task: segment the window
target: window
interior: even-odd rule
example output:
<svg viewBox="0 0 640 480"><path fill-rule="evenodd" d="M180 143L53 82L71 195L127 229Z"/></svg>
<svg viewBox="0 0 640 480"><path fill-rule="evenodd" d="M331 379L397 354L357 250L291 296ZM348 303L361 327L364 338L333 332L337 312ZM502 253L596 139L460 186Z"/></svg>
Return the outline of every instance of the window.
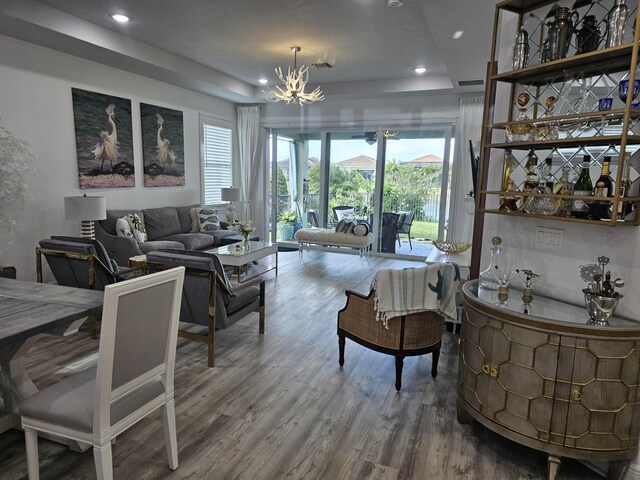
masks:
<svg viewBox="0 0 640 480"><path fill-rule="evenodd" d="M209 117L201 116L201 132L202 188L204 205L221 204L221 188L232 186L232 123Z"/></svg>

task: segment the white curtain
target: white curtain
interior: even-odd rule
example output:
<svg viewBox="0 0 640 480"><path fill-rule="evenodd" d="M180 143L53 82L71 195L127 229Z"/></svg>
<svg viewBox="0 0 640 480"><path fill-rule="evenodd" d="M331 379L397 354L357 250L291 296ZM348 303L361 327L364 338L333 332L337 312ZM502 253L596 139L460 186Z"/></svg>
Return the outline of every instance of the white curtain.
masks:
<svg viewBox="0 0 640 480"><path fill-rule="evenodd" d="M237 109L239 174L237 175L242 208L241 213L241 220L253 222L256 228L256 232L262 239L266 239L265 202L265 167L264 144L264 131L260 126L260 106L239 106Z"/></svg>
<svg viewBox="0 0 640 480"><path fill-rule="evenodd" d="M474 202L468 195L473 188L471 169L469 140L473 143L474 153L477 157L480 153L480 144L482 128L483 104L484 95L466 96L460 98L460 118L456 137L457 155L452 174L452 197L449 221L448 234L448 240L465 241L470 243L472 239Z"/></svg>

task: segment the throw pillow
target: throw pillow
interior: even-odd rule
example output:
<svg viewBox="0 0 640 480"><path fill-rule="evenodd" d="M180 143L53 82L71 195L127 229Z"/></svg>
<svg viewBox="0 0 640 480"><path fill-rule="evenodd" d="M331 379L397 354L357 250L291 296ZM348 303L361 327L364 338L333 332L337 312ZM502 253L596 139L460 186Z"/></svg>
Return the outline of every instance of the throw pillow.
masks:
<svg viewBox="0 0 640 480"><path fill-rule="evenodd" d="M368 224L364 223L363 224L359 224L354 227L353 230L353 234L357 236L366 236L369 232L369 228Z"/></svg>
<svg viewBox="0 0 640 480"><path fill-rule="evenodd" d="M220 228L219 220L216 214L216 210L208 208L200 208L197 213L201 232L213 231L214 230L219 230Z"/></svg>
<svg viewBox="0 0 640 480"><path fill-rule="evenodd" d="M348 222L346 226L345 233L349 234L353 233L353 230L356 225L356 223L354 222Z"/></svg>
<svg viewBox="0 0 640 480"><path fill-rule="evenodd" d="M129 225L127 216L117 219L116 224L116 233L118 237L134 238L133 233Z"/></svg>
<svg viewBox="0 0 640 480"><path fill-rule="evenodd" d="M139 243L143 243L147 241L147 236L146 229L144 223L140 217L136 214L127 214L127 221L131 230L134 239Z"/></svg>
<svg viewBox="0 0 640 480"><path fill-rule="evenodd" d="M200 228L198 212L201 208L202 207L195 207L190 210L191 228L191 232L200 232Z"/></svg>
<svg viewBox="0 0 640 480"><path fill-rule="evenodd" d="M345 220L340 220L336 226L335 228L335 232L338 233L342 232L343 230L343 228L346 222Z"/></svg>
<svg viewBox="0 0 640 480"><path fill-rule="evenodd" d="M339 220L345 220L350 221L355 219L355 213L354 208L350 208L346 209L341 209L335 210L336 218Z"/></svg>

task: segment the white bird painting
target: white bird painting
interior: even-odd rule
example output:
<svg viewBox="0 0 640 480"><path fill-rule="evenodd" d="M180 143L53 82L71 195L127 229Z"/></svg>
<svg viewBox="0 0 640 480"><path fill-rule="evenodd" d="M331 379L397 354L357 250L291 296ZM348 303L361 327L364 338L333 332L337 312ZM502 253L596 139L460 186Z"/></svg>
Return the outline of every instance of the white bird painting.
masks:
<svg viewBox="0 0 640 480"><path fill-rule="evenodd" d="M157 131L157 153L156 158L161 165L165 168L168 166L170 171L173 172L173 166L176 162L177 156L171 148L169 139L162 139L162 134L164 127L164 120L160 113L156 114L157 121L156 125Z"/></svg>
<svg viewBox="0 0 640 480"><path fill-rule="evenodd" d="M101 160L101 165L100 169L103 170L105 158L109 160L112 170L114 161L117 161L118 153L117 129L115 121L117 119L115 115L115 105L112 103L107 106L106 111L108 121L111 127L111 133L103 130L100 134L100 139L91 152L93 154L94 160Z"/></svg>

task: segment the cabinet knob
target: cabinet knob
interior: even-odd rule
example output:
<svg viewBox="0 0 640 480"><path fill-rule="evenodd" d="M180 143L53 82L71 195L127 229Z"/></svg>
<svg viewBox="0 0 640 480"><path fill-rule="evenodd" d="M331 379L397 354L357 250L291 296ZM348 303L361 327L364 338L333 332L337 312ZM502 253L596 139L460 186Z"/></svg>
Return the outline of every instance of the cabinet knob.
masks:
<svg viewBox="0 0 640 480"><path fill-rule="evenodd" d="M573 389L571 395L573 400L577 402L580 402L582 398L581 392L575 389Z"/></svg>
<svg viewBox="0 0 640 480"><path fill-rule="evenodd" d="M490 368L489 365L485 365L487 364L483 365L483 372L487 374L491 373L490 372Z"/></svg>
<svg viewBox="0 0 640 480"><path fill-rule="evenodd" d="M493 378L497 378L498 374L498 372L496 368L491 368L490 370L490 374Z"/></svg>

